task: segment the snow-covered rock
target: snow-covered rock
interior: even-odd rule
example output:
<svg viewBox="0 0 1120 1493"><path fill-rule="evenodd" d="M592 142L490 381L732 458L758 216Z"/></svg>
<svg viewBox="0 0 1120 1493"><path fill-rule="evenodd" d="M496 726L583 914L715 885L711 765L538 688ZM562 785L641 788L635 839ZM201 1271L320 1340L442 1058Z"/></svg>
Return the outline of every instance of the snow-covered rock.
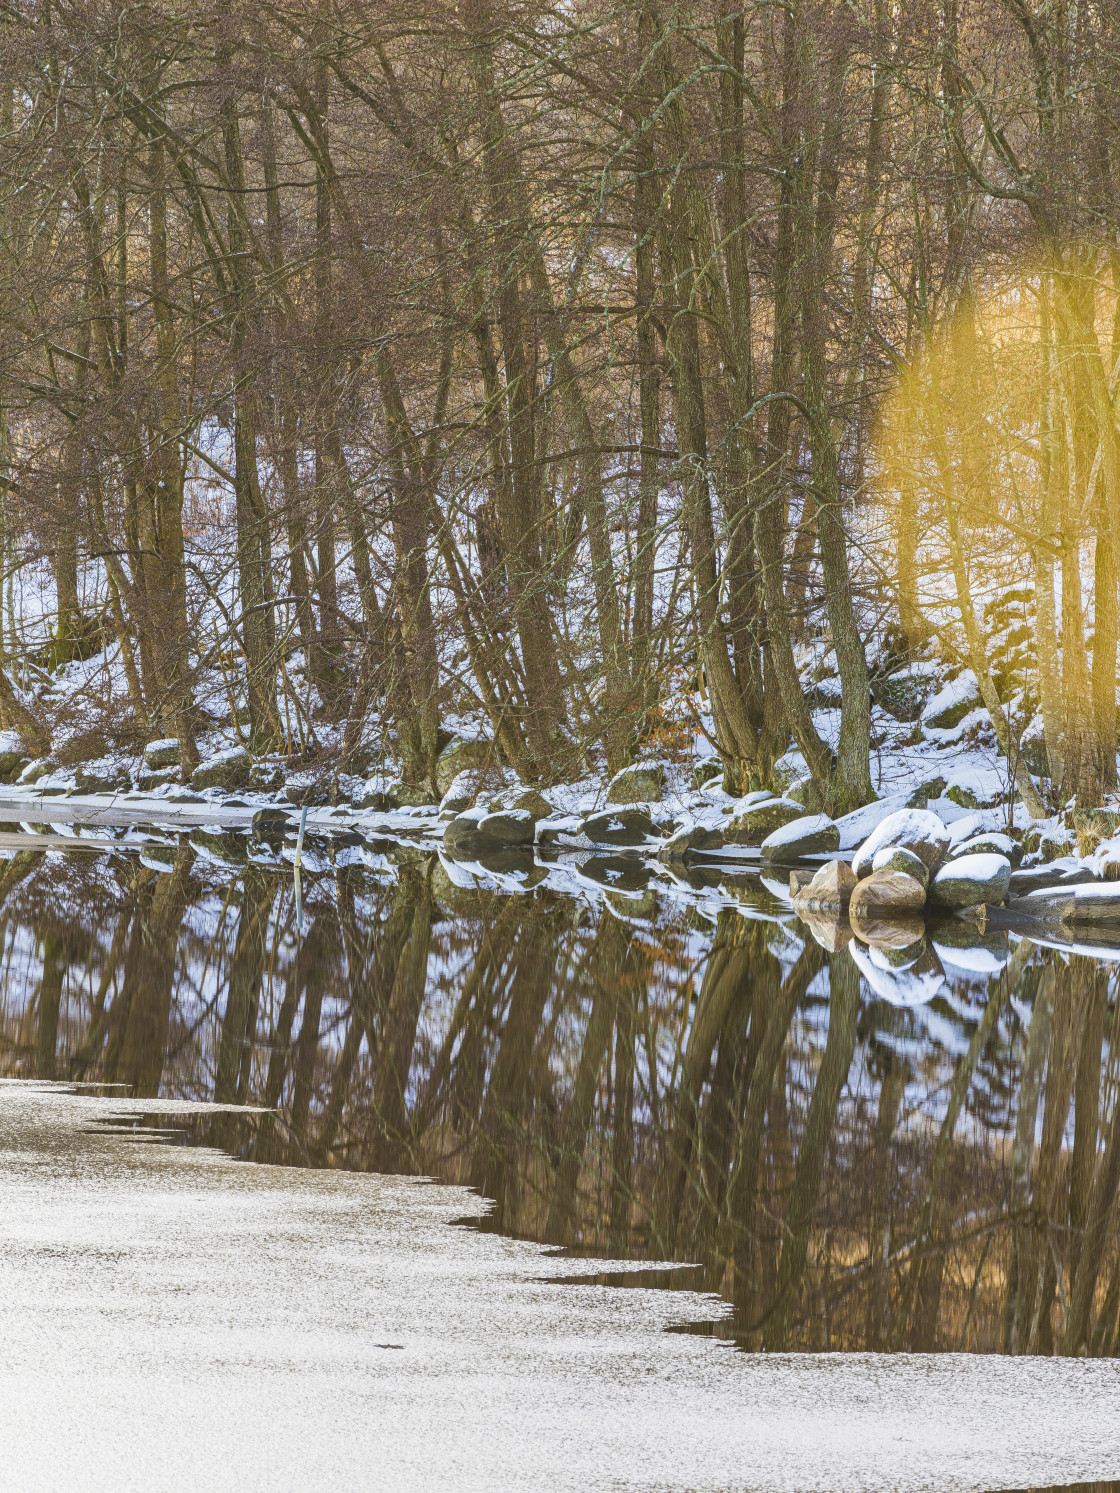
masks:
<svg viewBox="0 0 1120 1493"><path fill-rule="evenodd" d="M872 872L894 871L903 873L918 881L924 888L928 886L929 876L929 868L921 858L912 851L902 846L885 846L874 854L871 864Z"/></svg>
<svg viewBox="0 0 1120 1493"><path fill-rule="evenodd" d="M749 805L741 812L736 812L724 828L725 841L730 844L749 845L759 845L775 831L792 822L804 817L803 806L790 799L769 797Z"/></svg>
<svg viewBox="0 0 1120 1493"><path fill-rule="evenodd" d="M173 737L164 737L147 743L142 754L144 765L150 770L154 771L180 765L180 741Z"/></svg>
<svg viewBox="0 0 1120 1493"><path fill-rule="evenodd" d="M975 674L970 670L964 670L957 678L944 685L923 707L920 718L924 727L946 731L956 726L972 711L983 704Z"/></svg>
<svg viewBox="0 0 1120 1493"><path fill-rule="evenodd" d="M251 780L250 772L253 759L243 746L234 746L211 756L198 766L192 776L191 783L195 789L214 787L230 790L248 787Z"/></svg>
<svg viewBox="0 0 1120 1493"><path fill-rule="evenodd" d="M453 782L461 773L470 768L480 769L497 762L496 749L493 742L486 738L471 738L455 737L443 750L437 759L435 767L435 782L440 794L445 795Z"/></svg>
<svg viewBox="0 0 1120 1493"><path fill-rule="evenodd" d="M987 833L979 833L951 846L950 859L956 859L964 855L986 853L1004 856L1014 865L1020 853L1019 848L1006 834L994 831Z"/></svg>
<svg viewBox="0 0 1120 1493"><path fill-rule="evenodd" d="M930 899L945 907L958 908L990 903L1001 904L1007 896L1012 867L1007 857L997 854L971 854L964 855L949 862L936 875L930 885Z"/></svg>
<svg viewBox="0 0 1120 1493"><path fill-rule="evenodd" d="M841 835L840 849L844 851L856 849L889 816L908 806L909 793L900 792L875 801L835 820Z"/></svg>
<svg viewBox="0 0 1120 1493"><path fill-rule="evenodd" d="M666 862L683 861L689 852L700 851L715 851L722 847L723 837L719 830L709 828L703 825L693 823L680 828L664 842L658 851L658 859Z"/></svg>
<svg viewBox="0 0 1120 1493"><path fill-rule="evenodd" d="M0 731L0 780L10 781L26 758L21 739L15 730Z"/></svg>
<svg viewBox="0 0 1120 1493"><path fill-rule="evenodd" d="M653 832L652 819L647 809L633 806L620 807L589 816L583 823L583 833L594 843L628 846L641 845Z"/></svg>
<svg viewBox="0 0 1120 1493"><path fill-rule="evenodd" d="M936 871L945 857L949 844L949 835L945 826L935 813L919 809L902 809L882 820L860 847L853 859L852 870L859 878L871 872L874 855L884 847L901 847L911 851L923 861L931 873Z"/></svg>
<svg viewBox="0 0 1120 1493"><path fill-rule="evenodd" d="M491 812L485 808L480 807L468 810L452 819L444 831L443 841L445 850L452 856L474 855L488 850L532 845L537 821L528 810L514 809Z"/></svg>
<svg viewBox="0 0 1120 1493"><path fill-rule="evenodd" d="M822 814L813 814L794 819L771 832L760 844L763 859L776 860L790 860L809 855L834 852L839 849L840 833L833 820Z"/></svg>
<svg viewBox="0 0 1120 1493"><path fill-rule="evenodd" d="M658 759L632 765L615 774L608 785L607 803L622 805L659 802L663 793L666 775L666 764Z"/></svg>

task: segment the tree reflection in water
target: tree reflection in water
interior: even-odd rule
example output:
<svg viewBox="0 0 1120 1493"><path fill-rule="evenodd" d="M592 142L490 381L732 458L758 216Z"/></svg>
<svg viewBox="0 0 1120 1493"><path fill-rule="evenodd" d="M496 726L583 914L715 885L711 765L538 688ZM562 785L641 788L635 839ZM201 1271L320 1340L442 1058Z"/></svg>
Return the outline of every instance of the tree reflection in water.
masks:
<svg viewBox="0 0 1120 1493"><path fill-rule="evenodd" d="M163 1095L261 1107L266 1113L209 1117L194 1130L248 1160L421 1173L474 1185L495 1203L487 1226L591 1254L698 1262L701 1282L733 1305L710 1329L752 1348L990 1351L1114 1355L1120 1351L1119 1140L1114 967L1107 960L954 924L868 949L789 917L757 884L729 896L669 894L633 867L586 867L583 896L539 886L520 895L456 887L439 861L399 847L328 852L305 878L303 936L297 932L291 880L281 864L246 859L243 838L199 835L144 852L79 858L20 851L0 871L4 987L0 1002L0 1070L9 1075L115 1084L122 1095Z"/></svg>

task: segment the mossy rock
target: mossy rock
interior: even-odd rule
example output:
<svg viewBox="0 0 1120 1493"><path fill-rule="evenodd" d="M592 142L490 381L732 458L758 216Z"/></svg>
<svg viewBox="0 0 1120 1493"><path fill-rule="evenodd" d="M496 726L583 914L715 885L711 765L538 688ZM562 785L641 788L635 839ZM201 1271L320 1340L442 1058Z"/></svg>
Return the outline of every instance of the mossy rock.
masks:
<svg viewBox="0 0 1120 1493"><path fill-rule="evenodd" d="M247 788L251 783L252 758L244 747L236 746L214 755L201 763L192 775L191 784L195 789L217 788L229 791Z"/></svg>
<svg viewBox="0 0 1120 1493"><path fill-rule="evenodd" d="M769 798L751 805L731 819L723 831L726 843L749 846L760 846L765 839L777 830L792 822L805 816L804 807L793 799L784 798Z"/></svg>
<svg viewBox="0 0 1120 1493"><path fill-rule="evenodd" d="M453 782L461 773L470 769L484 768L497 762L497 752L494 742L486 738L466 739L456 736L440 753L435 766L435 783L440 799L445 795Z"/></svg>
<svg viewBox="0 0 1120 1493"><path fill-rule="evenodd" d="M652 820L647 810L634 807L622 807L591 815L584 821L583 832L593 843L624 846L639 846L654 832Z"/></svg>
<svg viewBox="0 0 1120 1493"><path fill-rule="evenodd" d="M394 807L409 808L422 808L427 807L438 808L439 801L431 789L423 785L407 784L397 781L389 785L387 796Z"/></svg>
<svg viewBox="0 0 1120 1493"><path fill-rule="evenodd" d="M607 793L607 804L626 805L661 801L665 778L665 768L663 762L647 762L635 764L622 770L611 779Z"/></svg>
<svg viewBox="0 0 1120 1493"><path fill-rule="evenodd" d="M722 760L717 756L712 756L702 761L693 768L691 779L691 785L694 790L699 790L714 779L720 776L724 771Z"/></svg>
<svg viewBox="0 0 1120 1493"><path fill-rule="evenodd" d="M87 794L111 794L127 789L130 785L129 775L121 769L116 767L96 768L78 767L75 774L78 790Z"/></svg>
<svg viewBox="0 0 1120 1493"><path fill-rule="evenodd" d="M143 751L143 760L145 767L152 771L180 765L181 759L180 744L178 738L166 737L148 742Z"/></svg>

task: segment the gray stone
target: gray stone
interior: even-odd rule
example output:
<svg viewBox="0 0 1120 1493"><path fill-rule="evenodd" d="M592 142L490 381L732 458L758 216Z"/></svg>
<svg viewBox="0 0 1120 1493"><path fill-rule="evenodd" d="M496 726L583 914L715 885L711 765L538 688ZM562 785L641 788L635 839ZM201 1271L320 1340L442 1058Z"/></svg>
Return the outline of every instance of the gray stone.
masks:
<svg viewBox="0 0 1120 1493"><path fill-rule="evenodd" d="M494 743L486 738L466 738L456 737L441 752L435 765L435 784L441 798L445 795L456 777L468 769L484 768L497 763L497 753Z"/></svg>
<svg viewBox="0 0 1120 1493"><path fill-rule="evenodd" d="M910 808L897 811L885 817L859 848L853 860L852 868L857 876L863 876L871 872L873 857L886 846L906 848L919 857L933 873L946 857L949 846L949 832L938 816L930 811Z"/></svg>
<svg viewBox="0 0 1120 1493"><path fill-rule="evenodd" d="M641 845L654 832L652 820L647 810L633 807L623 807L591 815L583 823L583 833L595 843L629 846Z"/></svg>
<svg viewBox="0 0 1120 1493"><path fill-rule="evenodd" d="M252 834L259 839L282 838L292 825L292 818L288 811L278 808L267 808L257 811L252 817Z"/></svg>
<svg viewBox="0 0 1120 1493"><path fill-rule="evenodd" d="M942 906L955 909L990 903L1001 904L1007 896L1012 868L1005 856L991 854L966 855L948 862L934 878L930 886L930 899Z"/></svg>
<svg viewBox="0 0 1120 1493"><path fill-rule="evenodd" d="M984 853L1005 856L1013 866L1017 865L1022 855L1021 847L1007 835L999 832L978 833L950 849L950 860L956 859L964 855Z"/></svg>
<svg viewBox="0 0 1120 1493"><path fill-rule="evenodd" d="M897 871L910 876L919 881L923 888L928 888L929 878L929 869L923 860L913 852L901 846L887 846L877 852L872 861L872 872Z"/></svg>
<svg viewBox="0 0 1120 1493"><path fill-rule="evenodd" d="M492 813L472 810L451 820L444 832L443 841L445 849L453 856L476 855L484 851L514 846L531 846L534 839L536 822L533 815L526 810L510 809Z"/></svg>
<svg viewBox="0 0 1120 1493"><path fill-rule="evenodd" d="M812 814L790 821L767 836L761 844L762 858L768 860L792 860L804 856L835 852L840 848L840 831L834 821L822 814Z"/></svg>
<svg viewBox="0 0 1120 1493"><path fill-rule="evenodd" d="M724 770L722 760L718 757L710 757L695 765L692 774L691 783L694 790L699 790L707 783L720 776Z"/></svg>
<svg viewBox="0 0 1120 1493"><path fill-rule="evenodd" d="M935 695L924 708L921 715L923 726L936 729L952 729L968 714L982 705L982 699L974 675L969 671L965 671Z"/></svg>
<svg viewBox="0 0 1120 1493"><path fill-rule="evenodd" d="M803 871L790 872L790 890L794 906L798 911L819 912L840 912L847 907L858 881L845 861L832 860L810 875Z"/></svg>
<svg viewBox="0 0 1120 1493"><path fill-rule="evenodd" d="M388 790L388 798L394 807L422 808L431 806L435 810L440 802L430 788L422 785L406 784L398 780L390 784Z"/></svg>
<svg viewBox="0 0 1120 1493"><path fill-rule="evenodd" d="M912 722L918 720L925 704L933 690L933 682L928 673L905 669L873 680L871 687L873 697L883 710L898 721Z"/></svg>
<svg viewBox="0 0 1120 1493"><path fill-rule="evenodd" d="M83 793L94 794L106 794L115 793L128 787L131 783L128 774L118 767L93 768L81 766L76 769L76 779L78 790Z"/></svg>
<svg viewBox="0 0 1120 1493"><path fill-rule="evenodd" d="M700 825L692 825L679 830L663 843L657 854L659 860L670 863L683 861L690 852L716 851L723 846L723 834L718 830L712 830Z"/></svg>
<svg viewBox="0 0 1120 1493"><path fill-rule="evenodd" d="M18 733L12 730L0 731L0 781L11 782L21 769L19 764L26 759L21 739Z"/></svg>
<svg viewBox="0 0 1120 1493"><path fill-rule="evenodd" d="M174 783L178 783L180 779L180 769L175 767L151 771L141 770L137 777L138 787L145 792L151 792L161 787Z"/></svg>
<svg viewBox="0 0 1120 1493"><path fill-rule="evenodd" d="M143 760L146 767L152 771L180 765L181 760L179 739L169 737L151 741L143 749Z"/></svg>
<svg viewBox="0 0 1120 1493"><path fill-rule="evenodd" d="M803 806L791 799L771 797L755 803L733 817L724 829L725 843L752 846L760 846L765 839L775 831L796 820L804 817Z"/></svg>
<svg viewBox="0 0 1120 1493"><path fill-rule="evenodd" d="M911 792L906 802L906 807L925 809L930 799L936 799L943 794L947 783L943 776L937 776L923 782Z"/></svg>
<svg viewBox="0 0 1120 1493"><path fill-rule="evenodd" d="M823 809L823 799L822 794L810 775L805 775L796 781L787 791L785 796L790 799L801 804L807 814L820 814Z"/></svg>
<svg viewBox="0 0 1120 1493"><path fill-rule="evenodd" d="M907 916L922 911L926 902L926 887L914 877L897 870L880 870L859 881L851 896L850 913L853 923L864 912L878 919L888 916Z"/></svg>
<svg viewBox="0 0 1120 1493"><path fill-rule="evenodd" d="M238 746L216 754L202 763L195 770L191 779L192 786L199 790L214 787L227 790L247 788L251 783L252 760L246 748Z"/></svg>
<svg viewBox="0 0 1120 1493"><path fill-rule="evenodd" d="M57 766L50 758L42 757L29 761L20 773L17 781L22 785L32 785L53 772Z"/></svg>
<svg viewBox="0 0 1120 1493"><path fill-rule="evenodd" d="M526 810L533 815L535 819L547 819L555 812L554 807L536 788L526 788L509 795L510 799L508 806L513 809Z"/></svg>
<svg viewBox="0 0 1120 1493"><path fill-rule="evenodd" d="M663 763L655 761L636 764L621 771L612 778L608 787L607 804L630 804L660 801L663 793L665 772Z"/></svg>

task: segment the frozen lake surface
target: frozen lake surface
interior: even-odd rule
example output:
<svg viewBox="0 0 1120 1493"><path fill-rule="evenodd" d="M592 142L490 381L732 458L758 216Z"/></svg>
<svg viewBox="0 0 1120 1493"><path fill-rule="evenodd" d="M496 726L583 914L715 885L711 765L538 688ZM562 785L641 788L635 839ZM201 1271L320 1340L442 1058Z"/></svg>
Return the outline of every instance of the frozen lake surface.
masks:
<svg viewBox="0 0 1120 1493"><path fill-rule="evenodd" d="M460 1224L486 1207L470 1190L396 1176L246 1164L206 1147L166 1146L103 1128L121 1110L181 1116L200 1107L159 1100L109 1100L30 1081L0 1082L0 1484L6 1489L634 1489L945 1490L1036 1486L1120 1477L1120 1365L1115 1362L977 1355L747 1354L716 1338L665 1331L671 1324L712 1319L722 1308L703 1293L551 1283L551 1278L620 1267L618 1262L573 1262L534 1245Z"/></svg>

